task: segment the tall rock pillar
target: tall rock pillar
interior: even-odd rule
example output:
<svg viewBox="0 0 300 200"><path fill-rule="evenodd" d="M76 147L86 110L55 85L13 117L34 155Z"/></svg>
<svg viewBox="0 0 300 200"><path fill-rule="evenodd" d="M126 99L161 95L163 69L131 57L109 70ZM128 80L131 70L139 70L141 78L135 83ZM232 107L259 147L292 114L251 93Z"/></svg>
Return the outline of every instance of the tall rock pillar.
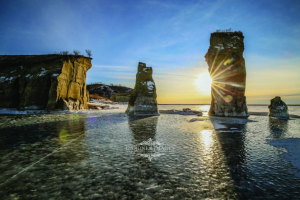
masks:
<svg viewBox="0 0 300 200"><path fill-rule="evenodd" d="M128 107L126 111L127 114L142 115L159 115L157 107L157 103L156 98L157 97L155 84L152 77L152 71L153 73L152 67L146 67L146 63L139 62L138 67L138 71L136 75L136 83L134 89L131 93L129 100Z"/></svg>
<svg viewBox="0 0 300 200"><path fill-rule="evenodd" d="M217 32L211 33L210 42L210 46L205 56L206 61L209 67L209 72L212 79L211 92L211 105L209 115L231 117L243 117L247 118L249 116L246 103L245 91L246 79L246 74L245 61L243 57L244 45L244 37L242 32Z"/></svg>

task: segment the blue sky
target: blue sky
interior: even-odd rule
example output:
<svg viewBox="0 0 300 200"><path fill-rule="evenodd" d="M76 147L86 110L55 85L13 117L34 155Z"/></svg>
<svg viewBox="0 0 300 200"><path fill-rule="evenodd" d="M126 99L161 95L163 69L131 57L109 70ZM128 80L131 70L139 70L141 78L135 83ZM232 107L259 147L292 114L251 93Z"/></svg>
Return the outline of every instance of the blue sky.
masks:
<svg viewBox="0 0 300 200"><path fill-rule="evenodd" d="M58 1L54 0L44 1L38 0L18 1L2 1L0 9L0 54L16 55L21 54L46 54L67 50L71 52L75 49L83 53L87 48L92 50L93 66L87 73L87 83L98 82L121 84L134 88L137 65L139 61L153 67L159 103L209 103L210 96L199 91L194 83L198 75L207 71L207 66L204 57L209 47L210 34L217 29L226 29L241 30L245 37L245 47L244 56L246 64L247 74L246 94L248 103L269 103L270 99L279 94L286 103L300 103L300 15L300 1L262 0L258 1L226 0L214 1L210 0L204 1L188 0L184 1L168 0L160 1L156 0L122 1L105 0L85 1Z"/></svg>

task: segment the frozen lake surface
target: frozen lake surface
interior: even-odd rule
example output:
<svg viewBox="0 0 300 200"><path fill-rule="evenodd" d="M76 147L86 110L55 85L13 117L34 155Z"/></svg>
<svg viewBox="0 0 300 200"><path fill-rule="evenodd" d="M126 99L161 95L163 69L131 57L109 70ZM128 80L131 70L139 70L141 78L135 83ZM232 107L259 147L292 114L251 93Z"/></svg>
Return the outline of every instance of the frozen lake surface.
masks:
<svg viewBox="0 0 300 200"><path fill-rule="evenodd" d="M252 115L247 119L208 117L207 112L210 106L200 105L159 105L160 110L180 109L188 107L194 110L204 110L204 115L200 117L169 114L163 114L153 117L130 117L123 113L127 105L122 105L120 110L114 110L82 112L13 116L0 116L0 195L1 199L173 199L201 199L205 198L218 199L297 199L300 195L299 151L300 141L300 118L292 118L288 120L282 120L265 116ZM267 107L261 106L248 106L249 112L268 112ZM289 106L290 114L300 115L300 106Z"/></svg>

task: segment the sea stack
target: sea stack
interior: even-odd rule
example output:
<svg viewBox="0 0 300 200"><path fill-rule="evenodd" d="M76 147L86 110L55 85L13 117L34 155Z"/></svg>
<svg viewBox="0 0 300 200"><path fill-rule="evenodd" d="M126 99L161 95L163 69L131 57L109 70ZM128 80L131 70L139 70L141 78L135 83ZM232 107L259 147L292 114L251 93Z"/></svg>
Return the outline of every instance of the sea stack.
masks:
<svg viewBox="0 0 300 200"><path fill-rule="evenodd" d="M91 62L92 58L84 57L84 56L50 54L48 55L6 55L0 56L0 107L5 108L14 108L28 110L54 110L58 109L79 110L86 108L88 108L87 103L89 100L89 94L86 88L86 73L92 66Z"/></svg>
<svg viewBox="0 0 300 200"><path fill-rule="evenodd" d="M136 83L134 88L130 95L128 106L127 110L126 111L127 114L136 115L159 115L157 107L157 100L156 89L154 81L152 77L152 71L153 73L152 67L146 67L146 63L139 62L138 66L138 70L136 76Z"/></svg>
<svg viewBox="0 0 300 200"><path fill-rule="evenodd" d="M269 114L267 114L271 117L285 118L289 118L289 114L288 107L284 101L282 101L280 96L276 96L276 97L270 100L270 103L272 103L268 106L269 110Z"/></svg>
<svg viewBox="0 0 300 200"><path fill-rule="evenodd" d="M206 61L209 67L209 72L212 79L211 92L211 106L209 111L209 115L213 116L236 117L246 118L249 116L246 103L245 91L246 79L246 74L245 61L243 57L244 45L244 37L242 32L232 32L231 29L222 32L218 31L211 34L210 41L210 46L205 56Z"/></svg>

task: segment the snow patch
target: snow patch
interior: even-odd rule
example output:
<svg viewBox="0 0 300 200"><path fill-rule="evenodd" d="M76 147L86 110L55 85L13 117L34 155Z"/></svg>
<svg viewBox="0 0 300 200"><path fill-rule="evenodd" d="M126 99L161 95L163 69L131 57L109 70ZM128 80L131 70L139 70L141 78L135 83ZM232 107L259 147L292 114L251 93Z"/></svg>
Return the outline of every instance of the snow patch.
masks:
<svg viewBox="0 0 300 200"><path fill-rule="evenodd" d="M227 127L218 123L212 121L212 123L214 127L214 129L222 129L227 128Z"/></svg>
<svg viewBox="0 0 300 200"><path fill-rule="evenodd" d="M1 78L0 76L0 82L4 82L6 78L7 77L2 76Z"/></svg>
<svg viewBox="0 0 300 200"><path fill-rule="evenodd" d="M58 74L54 74L51 76L55 76L56 77L60 75Z"/></svg>
<svg viewBox="0 0 300 200"><path fill-rule="evenodd" d="M224 49L224 47L220 45L221 46L215 46L215 48L220 49Z"/></svg>
<svg viewBox="0 0 300 200"><path fill-rule="evenodd" d="M296 176L300 178L300 142L300 138L287 138L289 139L277 140L276 140L269 142L270 145L275 146L279 146L284 148L289 151L283 154L286 159L291 162L292 165L298 169L297 173L296 171L295 174Z"/></svg>
<svg viewBox="0 0 300 200"><path fill-rule="evenodd" d="M15 77L6 77L2 76L1 78L0 76L0 82L4 82L7 81L11 82Z"/></svg>
<svg viewBox="0 0 300 200"><path fill-rule="evenodd" d="M277 109L282 110L284 110L285 106L283 105L281 106L277 106Z"/></svg>
<svg viewBox="0 0 300 200"><path fill-rule="evenodd" d="M148 81L147 84L148 90L151 92L153 92L154 88L154 84L155 85L153 81Z"/></svg>
<svg viewBox="0 0 300 200"><path fill-rule="evenodd" d="M40 74L37 76L44 76L46 74L47 70L46 71L43 67L41 70L42 70Z"/></svg>

